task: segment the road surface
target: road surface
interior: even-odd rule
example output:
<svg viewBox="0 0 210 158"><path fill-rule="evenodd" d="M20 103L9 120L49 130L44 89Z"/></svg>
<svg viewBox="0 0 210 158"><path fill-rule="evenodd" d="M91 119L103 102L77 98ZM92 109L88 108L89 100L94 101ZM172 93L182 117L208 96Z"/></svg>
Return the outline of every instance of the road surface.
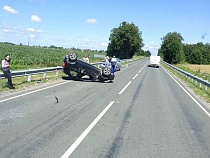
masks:
<svg viewBox="0 0 210 158"><path fill-rule="evenodd" d="M159 69L147 67L148 59L144 59L127 66L124 66L120 72L116 72L116 76L113 83L104 83L85 81L78 81L64 80L58 83L46 85L41 88L37 88L23 91L7 96L0 96L0 158L65 158L69 157L76 158L160 158L210 158L210 116L208 110L188 92L184 90L162 66Z"/></svg>

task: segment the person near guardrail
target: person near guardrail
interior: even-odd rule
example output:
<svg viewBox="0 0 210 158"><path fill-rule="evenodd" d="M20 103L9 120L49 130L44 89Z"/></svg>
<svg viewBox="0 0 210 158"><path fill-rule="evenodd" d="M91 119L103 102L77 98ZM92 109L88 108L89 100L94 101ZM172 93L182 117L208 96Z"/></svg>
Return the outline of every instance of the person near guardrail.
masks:
<svg viewBox="0 0 210 158"><path fill-rule="evenodd" d="M111 59L111 67L112 65L111 69L111 73L114 74L116 68L117 60L117 59L114 55Z"/></svg>
<svg viewBox="0 0 210 158"><path fill-rule="evenodd" d="M8 80L7 85L7 87L11 89L15 89L15 88L12 83L12 75L10 69L10 55L8 54L4 57L6 58L2 60L2 70L5 76Z"/></svg>
<svg viewBox="0 0 210 158"><path fill-rule="evenodd" d="M105 59L104 65L106 66L104 67L109 67L110 65L109 56L107 56L103 59Z"/></svg>
<svg viewBox="0 0 210 158"><path fill-rule="evenodd" d="M90 56L89 54L86 58L86 62L89 63L90 63Z"/></svg>

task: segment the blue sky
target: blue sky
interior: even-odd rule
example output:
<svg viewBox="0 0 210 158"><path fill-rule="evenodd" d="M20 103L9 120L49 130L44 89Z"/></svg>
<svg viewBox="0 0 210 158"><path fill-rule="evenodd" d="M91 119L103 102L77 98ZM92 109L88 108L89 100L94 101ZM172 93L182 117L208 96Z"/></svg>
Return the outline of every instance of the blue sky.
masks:
<svg viewBox="0 0 210 158"><path fill-rule="evenodd" d="M210 0L128 0L46 0L0 0L0 42L11 42L17 44L21 43L25 45L35 45L48 46L53 45L68 48L74 47L76 48L98 50L106 50L109 41L109 37L112 29L118 27L124 21L135 24L142 33L143 42L145 45L143 49L149 50L155 55L162 42L160 39L170 32L177 32L181 34L184 39L183 43L198 43L196 42L210 43ZM201 37L205 34L204 38Z"/></svg>

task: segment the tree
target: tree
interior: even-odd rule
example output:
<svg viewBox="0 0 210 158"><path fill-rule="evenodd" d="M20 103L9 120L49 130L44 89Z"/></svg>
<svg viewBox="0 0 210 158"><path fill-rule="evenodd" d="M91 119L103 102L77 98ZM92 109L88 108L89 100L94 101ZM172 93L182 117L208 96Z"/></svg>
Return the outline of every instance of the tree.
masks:
<svg viewBox="0 0 210 158"><path fill-rule="evenodd" d="M196 44L188 44L184 45L184 52L186 57L186 61L192 64L210 64L210 45L208 43L204 45L203 43L199 42Z"/></svg>
<svg viewBox="0 0 210 158"><path fill-rule="evenodd" d="M161 39L162 40L162 44L160 49L159 52L163 54L163 60L169 63L174 64L180 63L184 61L185 61L185 55L184 53L182 41L184 40L182 36L179 33L175 32L171 33L171 32L166 35L166 36Z"/></svg>
<svg viewBox="0 0 210 158"><path fill-rule="evenodd" d="M122 22L118 28L113 28L113 30L111 32L109 39L110 43L108 45L107 50L107 54L108 56L112 56L115 55L116 57L123 58L132 58L134 54L138 52L141 48L143 44L142 43L143 40L141 36L141 32L139 30L137 26L136 26L132 23L130 24L126 22Z"/></svg>

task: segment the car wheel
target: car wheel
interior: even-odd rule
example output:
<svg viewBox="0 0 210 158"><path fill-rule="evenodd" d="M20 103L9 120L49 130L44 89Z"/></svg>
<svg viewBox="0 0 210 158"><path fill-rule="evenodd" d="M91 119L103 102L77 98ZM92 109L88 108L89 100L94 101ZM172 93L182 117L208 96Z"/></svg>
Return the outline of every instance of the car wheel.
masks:
<svg viewBox="0 0 210 158"><path fill-rule="evenodd" d="M69 54L69 61L71 62L75 62L77 59L78 55L74 52L73 52Z"/></svg>
<svg viewBox="0 0 210 158"><path fill-rule="evenodd" d="M102 69L102 72L103 76L110 76L111 74L111 69L107 67L106 67Z"/></svg>

